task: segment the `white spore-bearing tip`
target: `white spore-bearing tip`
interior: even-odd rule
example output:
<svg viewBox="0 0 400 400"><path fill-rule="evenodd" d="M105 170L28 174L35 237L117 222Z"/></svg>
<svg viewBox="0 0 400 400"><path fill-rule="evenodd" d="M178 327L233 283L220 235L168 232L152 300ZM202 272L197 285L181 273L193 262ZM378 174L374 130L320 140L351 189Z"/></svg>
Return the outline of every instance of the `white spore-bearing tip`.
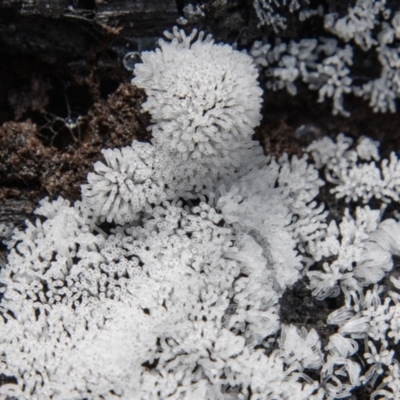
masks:
<svg viewBox="0 0 400 400"><path fill-rule="evenodd" d="M155 51L142 53L142 64L137 64L134 71L135 77L131 82L137 86L145 89L148 99L143 105L143 110L149 111L153 119L153 144L173 154L181 154L188 160L212 160L216 159L224 160L230 150L236 151L237 141L250 140L254 127L258 125L261 119L260 109L262 91L258 85L256 67L250 56L234 50L230 45L215 44L210 35L204 38L204 32L193 31L189 36L175 28L172 34L166 32L166 36L170 41L159 41L160 48Z"/></svg>
<svg viewBox="0 0 400 400"><path fill-rule="evenodd" d="M156 152L152 144L134 141L131 146L120 149L106 149L102 151L106 163L98 161L94 165L95 173L88 173L88 183L82 186L83 206L89 214L94 215L102 221L113 222L120 224L128 223L137 219L141 211L151 211L151 205L159 204L167 198L164 189L164 182L161 176L163 170L161 157L156 156Z"/></svg>

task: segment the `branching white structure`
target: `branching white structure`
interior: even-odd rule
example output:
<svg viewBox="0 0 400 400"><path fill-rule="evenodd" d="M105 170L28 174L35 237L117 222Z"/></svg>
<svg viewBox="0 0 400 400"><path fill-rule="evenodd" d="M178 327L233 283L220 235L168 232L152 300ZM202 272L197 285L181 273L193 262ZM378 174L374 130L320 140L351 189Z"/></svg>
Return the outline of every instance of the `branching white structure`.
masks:
<svg viewBox="0 0 400 400"><path fill-rule="evenodd" d="M359 0L355 2L348 2L347 14L340 15L322 4L316 9L309 9L310 1L262 0L254 0L254 7L262 25L272 26L276 33L288 27L286 16L296 11L301 22L307 17L321 18L329 37L312 38L306 37L286 42L278 36L277 45L273 48L270 43L255 42L250 52L259 66L264 69L267 76L267 89L278 90L285 88L292 96L297 93L296 83L301 80L312 90L319 90L318 102L323 102L327 98L332 98L333 102L332 114L350 115L343 103L345 95L352 94L363 98L368 101L374 112L396 112L396 101L400 96L400 64L399 60L400 18L400 10L388 8L385 0ZM381 66L379 76L371 79L367 76L360 79L366 82L360 83L359 69L361 65L360 61L364 56L356 58L352 55L360 50L365 53L372 50L377 54L377 64ZM282 9L286 11L285 16L282 15ZM332 33L337 39L331 38Z"/></svg>

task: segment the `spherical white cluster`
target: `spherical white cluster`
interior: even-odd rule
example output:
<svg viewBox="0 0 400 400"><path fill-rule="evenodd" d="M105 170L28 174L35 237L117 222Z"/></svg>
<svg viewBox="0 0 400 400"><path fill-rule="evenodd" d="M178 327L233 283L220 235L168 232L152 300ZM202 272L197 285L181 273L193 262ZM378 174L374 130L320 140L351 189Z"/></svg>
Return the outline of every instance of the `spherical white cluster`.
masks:
<svg viewBox="0 0 400 400"><path fill-rule="evenodd" d="M106 164L99 161L94 164L95 173L88 173L88 183L82 186L83 205L89 213L104 221L122 224L138 219L138 213L145 210L151 210L151 205L159 204L167 198L164 189L164 183L162 177L163 170L161 159L156 155L156 151L151 144L134 141L131 146L120 149L106 149L102 151Z"/></svg>
<svg viewBox="0 0 400 400"><path fill-rule="evenodd" d="M254 127L258 125L261 119L260 109L262 92L257 81L257 70L251 58L244 53L236 51L229 45L217 44L208 36L201 32L196 41L197 31L186 37L185 33L175 28L173 34L165 34L171 41L160 41L160 48L153 52L142 53L142 64L137 64L134 71L135 77L132 82L137 86L145 89L148 99L143 105L143 109L150 112L154 123L152 127L153 143L156 147L170 153L175 165L187 173L202 177L209 175L218 176L225 167L238 168L241 163L240 151L243 145L251 139Z"/></svg>

